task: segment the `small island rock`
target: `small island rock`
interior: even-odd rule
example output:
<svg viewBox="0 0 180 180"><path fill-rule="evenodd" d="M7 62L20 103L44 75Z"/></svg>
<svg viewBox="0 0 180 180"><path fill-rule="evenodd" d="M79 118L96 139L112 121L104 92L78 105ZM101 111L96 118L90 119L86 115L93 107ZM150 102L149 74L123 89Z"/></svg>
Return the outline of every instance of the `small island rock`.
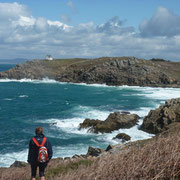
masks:
<svg viewBox="0 0 180 180"><path fill-rule="evenodd" d="M116 135L117 136L112 139L121 139L122 141L123 142L128 141L132 138L130 136L124 133L118 133L120 134Z"/></svg>
<svg viewBox="0 0 180 180"><path fill-rule="evenodd" d="M113 112L115 113L111 113L105 121L86 119L85 119L83 123L80 124L80 129L83 128L90 128L89 131L96 133L109 133L115 130L117 130L121 128L130 128L135 125L137 124L138 120L140 117L138 115L134 114L126 114L118 112Z"/></svg>

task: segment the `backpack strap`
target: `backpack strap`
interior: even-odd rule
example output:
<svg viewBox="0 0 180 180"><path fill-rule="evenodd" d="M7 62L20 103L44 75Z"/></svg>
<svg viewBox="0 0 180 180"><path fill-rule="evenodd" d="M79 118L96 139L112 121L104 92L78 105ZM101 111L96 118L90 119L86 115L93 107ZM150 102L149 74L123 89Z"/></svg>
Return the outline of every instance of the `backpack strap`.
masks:
<svg viewBox="0 0 180 180"><path fill-rule="evenodd" d="M37 146L40 147L44 146L45 143L47 138L45 136L43 139L42 144L41 142L40 146L38 142L35 138L34 136L32 139Z"/></svg>
<svg viewBox="0 0 180 180"><path fill-rule="evenodd" d="M39 147L40 146L36 139L35 138L34 136L32 139L35 144Z"/></svg>
<svg viewBox="0 0 180 180"><path fill-rule="evenodd" d="M45 143L47 138L45 137L44 137L42 142L40 146L44 146Z"/></svg>

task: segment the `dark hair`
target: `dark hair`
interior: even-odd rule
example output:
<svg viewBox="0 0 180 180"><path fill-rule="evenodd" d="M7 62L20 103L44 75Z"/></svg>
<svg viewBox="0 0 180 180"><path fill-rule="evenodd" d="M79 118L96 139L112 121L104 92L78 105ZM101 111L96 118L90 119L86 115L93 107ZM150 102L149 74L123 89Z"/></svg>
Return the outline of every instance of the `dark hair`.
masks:
<svg viewBox="0 0 180 180"><path fill-rule="evenodd" d="M43 133L43 128L39 126L39 128L38 126L35 130L36 135L44 134Z"/></svg>

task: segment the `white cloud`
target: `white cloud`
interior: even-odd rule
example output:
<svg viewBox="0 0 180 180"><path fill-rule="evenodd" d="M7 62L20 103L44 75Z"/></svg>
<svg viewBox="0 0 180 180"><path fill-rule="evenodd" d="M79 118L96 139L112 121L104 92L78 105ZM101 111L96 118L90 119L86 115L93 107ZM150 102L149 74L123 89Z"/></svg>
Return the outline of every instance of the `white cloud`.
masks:
<svg viewBox="0 0 180 180"><path fill-rule="evenodd" d="M29 16L29 11L27 7L23 5L19 4L15 2L13 3L0 3L0 18L1 20L4 19L8 20L17 19L19 15L28 16Z"/></svg>
<svg viewBox="0 0 180 180"><path fill-rule="evenodd" d="M117 17L112 18L103 24L96 26L93 21L86 23L82 23L75 26L70 26L62 22L49 20L43 17L35 18L28 10L28 8L17 3L0 3L0 42L1 58L7 58L24 57L29 59L34 58L44 58L45 54L50 54L54 57L60 58L79 57L89 57L112 56L135 56L143 58L161 57L167 59L180 60L180 35L172 36L143 36L135 31L133 27L126 27L124 21L122 21ZM158 9L151 19L155 22L155 18L159 18L169 14L169 10L164 9L164 15L162 16L163 9ZM147 22L141 25L141 33L145 33L146 31ZM168 16L173 15L172 11ZM13 8L14 12L10 12ZM174 19L178 18L176 15Z"/></svg>
<svg viewBox="0 0 180 180"><path fill-rule="evenodd" d="M35 28L40 32L46 32L48 28L48 24L46 19L42 17L38 18L35 22Z"/></svg>
<svg viewBox="0 0 180 180"><path fill-rule="evenodd" d="M140 25L140 29L142 36L169 36L180 35L180 16L176 15L171 11L166 8L163 7L159 7L150 20L144 20Z"/></svg>
<svg viewBox="0 0 180 180"><path fill-rule="evenodd" d="M22 26L30 26L34 25L36 20L34 20L36 19L31 16L30 17L24 16L19 16L19 19L15 21L12 21L12 24L14 24L14 26L19 26L17 25Z"/></svg>
<svg viewBox="0 0 180 180"><path fill-rule="evenodd" d="M130 33L134 32L134 28L132 27L123 27L124 21L122 21L119 19L120 18L116 16L112 18L105 23L98 26L97 27L97 31L100 32L104 32L110 34L118 33L119 34L126 33Z"/></svg>

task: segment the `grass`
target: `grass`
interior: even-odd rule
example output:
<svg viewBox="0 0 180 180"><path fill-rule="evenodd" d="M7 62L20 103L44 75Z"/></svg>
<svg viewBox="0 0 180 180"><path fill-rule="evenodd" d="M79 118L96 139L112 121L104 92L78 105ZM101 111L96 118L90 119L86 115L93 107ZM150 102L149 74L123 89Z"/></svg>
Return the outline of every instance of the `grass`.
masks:
<svg viewBox="0 0 180 180"><path fill-rule="evenodd" d="M46 171L46 180L120 180L125 180L129 179L136 180L180 180L180 124L179 122L173 129L168 131L153 138L148 140L139 141L129 144L124 148L112 154L108 154L104 156L100 157L95 160L88 160L88 159L72 161L67 161L65 162L61 160L55 159L50 162ZM22 168L8 168L0 169L0 180L23 180L30 176L30 166Z"/></svg>
<svg viewBox="0 0 180 180"><path fill-rule="evenodd" d="M57 167L48 169L48 171L46 173L46 178L49 179L51 178L52 179L57 176L61 175L65 175L66 174L70 171L77 170L78 168L83 166L85 168L91 165L93 161L89 160L82 160L75 162L71 162L67 164L63 164L58 166Z"/></svg>
<svg viewBox="0 0 180 180"><path fill-rule="evenodd" d="M146 180L176 180L180 179L180 132L176 132L176 133L164 136L160 135L156 137L149 141L140 141L137 146L137 143L122 150L114 154L111 154L103 157L86 168L78 168L78 170L74 172L70 171L66 175L54 177L54 180L82 180L80 179L87 180L116 180L120 179L123 180L130 179L137 180L141 179Z"/></svg>

